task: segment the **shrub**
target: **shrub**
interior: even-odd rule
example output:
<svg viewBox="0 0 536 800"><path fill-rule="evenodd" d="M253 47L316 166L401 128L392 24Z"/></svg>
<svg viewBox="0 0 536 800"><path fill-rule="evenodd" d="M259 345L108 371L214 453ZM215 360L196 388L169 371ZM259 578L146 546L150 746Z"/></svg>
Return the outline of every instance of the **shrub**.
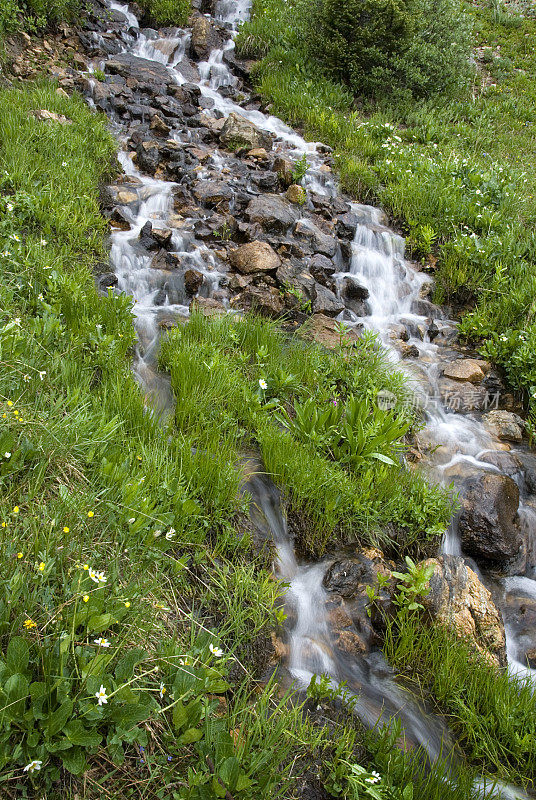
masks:
<svg viewBox="0 0 536 800"><path fill-rule="evenodd" d="M307 49L313 60L319 61L329 76L347 83L354 93L379 97L389 93L424 97L437 92L453 92L465 82L469 69L469 28L456 0L440 0L439 5L430 0L331 0L312 0L311 8L303 7L306 32Z"/></svg>
<svg viewBox="0 0 536 800"><path fill-rule="evenodd" d="M182 26L186 24L190 10L190 4L189 0L142 0L140 4L145 14L144 21L150 22L159 25L167 25Z"/></svg>

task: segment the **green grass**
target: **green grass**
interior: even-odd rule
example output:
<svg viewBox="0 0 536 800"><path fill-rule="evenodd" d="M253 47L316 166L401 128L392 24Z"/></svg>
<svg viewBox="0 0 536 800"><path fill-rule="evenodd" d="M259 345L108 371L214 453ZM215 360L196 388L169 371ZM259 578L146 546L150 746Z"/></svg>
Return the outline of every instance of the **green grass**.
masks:
<svg viewBox="0 0 536 800"><path fill-rule="evenodd" d="M156 25L185 26L191 9L190 0L142 0L139 4L145 14L147 20Z"/></svg>
<svg viewBox="0 0 536 800"><path fill-rule="evenodd" d="M333 145L342 187L362 200L381 203L408 237L409 253L418 259L437 261L437 300L474 306L462 320L461 333L479 344L481 352L501 366L512 386L530 403L536 395L536 324L534 318L536 244L533 231L536 212L534 109L536 102L536 19L505 14L497 4L465 5L474 22L474 45L491 46L494 50L483 51L480 69L466 95L454 100L402 103L356 101L343 86L324 78L307 61L300 24L294 5L280 0L254 0L252 21L245 24L238 37L238 49L244 56L260 58L254 77L260 93L272 103L272 110L293 124L303 126L306 135Z"/></svg>
<svg viewBox="0 0 536 800"><path fill-rule="evenodd" d="M413 421L406 402L407 394L401 373L393 371L373 337L363 337L354 347L344 343L334 352L285 334L271 322L248 315L244 319L227 317L208 323L201 315L194 315L187 325L172 331L162 346L161 363L170 373L177 402L175 421L179 438L185 436L204 452L218 431L217 460L233 465L236 471L242 454L258 448L267 470L284 489L291 514L300 518L305 530L299 543L300 550L316 555L347 541L372 542L395 552L418 552L434 545L450 517L452 505L445 491L427 485L421 478L394 462L390 465L371 457L363 457L354 468L338 462L324 439L325 431L313 425L304 438L283 423L285 410L293 416L298 405L309 399L320 413L328 413L337 405L348 408L349 397L360 397L372 411L378 391L387 389L399 397L398 416ZM401 444L383 442L379 432L372 429L371 414L361 433L374 436L374 449L383 450L382 460L396 454ZM399 531L398 540L390 534L393 522ZM333 422L334 430L342 430L343 420Z"/></svg>
<svg viewBox="0 0 536 800"><path fill-rule="evenodd" d="M472 647L441 628L423 625L417 616L408 615L401 626L393 622L388 628L384 651L389 662L405 679L410 688L433 702L436 711L444 715L469 762L480 773L533 790L536 778L536 699L532 685L522 678L514 677L483 660Z"/></svg>

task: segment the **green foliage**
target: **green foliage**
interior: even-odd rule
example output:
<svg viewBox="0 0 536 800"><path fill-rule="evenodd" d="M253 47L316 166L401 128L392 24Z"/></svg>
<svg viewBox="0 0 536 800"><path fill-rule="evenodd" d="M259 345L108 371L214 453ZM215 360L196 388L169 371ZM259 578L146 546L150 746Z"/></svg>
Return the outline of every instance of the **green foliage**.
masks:
<svg viewBox="0 0 536 800"><path fill-rule="evenodd" d="M139 4L145 15L146 21L159 25L170 25L180 27L186 25L190 11L190 0L140 0Z"/></svg>
<svg viewBox="0 0 536 800"><path fill-rule="evenodd" d="M388 92L395 94L405 93L417 97L425 97L438 92L451 94L467 82L469 70L470 38L468 25L457 0L440 0L439 7L436 0L378 0L306 0L300 7L306 33L306 48L311 59L319 62L329 76L348 84L354 93L360 95L384 96Z"/></svg>
<svg viewBox="0 0 536 800"><path fill-rule="evenodd" d="M306 158L306 156L304 153L299 160L295 163L292 172L292 181L296 184L300 184L303 180L307 172L309 165Z"/></svg>
<svg viewBox="0 0 536 800"><path fill-rule="evenodd" d="M400 613L404 614L423 609L422 603L418 602L419 598L427 595L430 592L429 581L434 571L434 565L416 565L410 557L406 556L405 560L408 571L407 573L392 572L392 576L401 582L397 585L398 593L395 595L394 602L398 608Z"/></svg>
<svg viewBox="0 0 536 800"><path fill-rule="evenodd" d="M391 543L384 529L393 519L403 534L391 544L397 551L422 546L442 531L451 509L447 494L435 487L428 487L391 457L402 449L401 440L413 419L406 402L403 376L392 372L374 337L365 336L354 346L345 341L333 352L282 333L274 324L250 315L239 319L228 317L208 322L200 315L193 315L186 326L172 331L162 345L161 362L170 373L177 401L175 416L178 437L197 442L197 447L204 450L208 441L217 473L238 476L240 454L258 446L267 470L285 490L292 511L312 521L302 548L312 553L321 553L336 529L342 541L357 529L365 527L364 540ZM378 391L388 388L401 400L395 410L386 414L374 402Z"/></svg>
<svg viewBox="0 0 536 800"><path fill-rule="evenodd" d="M72 18L78 7L74 0L2 0L0 11L0 37L21 29L32 31L62 20L67 20Z"/></svg>
<svg viewBox="0 0 536 800"><path fill-rule="evenodd" d="M419 685L424 697L433 699L438 710L446 715L459 743L470 762L482 773L525 787L532 787L536 776L536 699L530 682L499 669L476 652L472 646L461 641L442 628L424 626L414 613L404 617L388 627L384 649L390 665Z"/></svg>

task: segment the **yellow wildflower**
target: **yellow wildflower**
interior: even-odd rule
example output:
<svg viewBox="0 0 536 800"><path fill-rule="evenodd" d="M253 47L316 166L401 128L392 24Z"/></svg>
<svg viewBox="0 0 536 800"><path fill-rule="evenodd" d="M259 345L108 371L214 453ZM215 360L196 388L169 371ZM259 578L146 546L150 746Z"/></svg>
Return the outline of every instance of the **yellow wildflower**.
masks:
<svg viewBox="0 0 536 800"><path fill-rule="evenodd" d="M68 533L70 530L68 526L64 526L63 528L63 532L66 533Z"/></svg>
<svg viewBox="0 0 536 800"><path fill-rule="evenodd" d="M23 558L23 554L22 552L18 552L17 554L17 558L19 559Z"/></svg>
<svg viewBox="0 0 536 800"><path fill-rule="evenodd" d="M128 601L124 603L125 607L128 608L131 606L131 603Z"/></svg>
<svg viewBox="0 0 536 800"><path fill-rule="evenodd" d="M87 594L83 596L83 600L85 603L89 601L89 594L88 596Z"/></svg>
<svg viewBox="0 0 536 800"><path fill-rule="evenodd" d="M41 562L38 568L40 572L43 572L45 568L45 563L43 562Z"/></svg>
<svg viewBox="0 0 536 800"><path fill-rule="evenodd" d="M28 619L24 621L24 627L28 630L38 626L37 625L32 619Z"/></svg>
<svg viewBox="0 0 536 800"><path fill-rule="evenodd" d="M13 509L13 513L16 514L20 513L19 512L19 507L17 506L16 505Z"/></svg>
<svg viewBox="0 0 536 800"><path fill-rule="evenodd" d="M90 519L91 518L94 516L94 512L93 511L89 511L87 515Z"/></svg>

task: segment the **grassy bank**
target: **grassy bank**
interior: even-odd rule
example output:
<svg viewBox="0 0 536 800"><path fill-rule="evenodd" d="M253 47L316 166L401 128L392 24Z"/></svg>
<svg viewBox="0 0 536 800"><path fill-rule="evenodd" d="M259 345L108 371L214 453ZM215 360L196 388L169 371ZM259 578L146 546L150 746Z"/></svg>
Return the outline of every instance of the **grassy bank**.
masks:
<svg viewBox="0 0 536 800"><path fill-rule="evenodd" d="M175 418L179 434L195 441L197 447L217 452L222 469L239 462L240 454L258 449L268 470L285 492L292 515L300 519L302 531L299 549L317 556L338 544L352 541L377 545L394 554L423 551L434 548L450 517L453 507L444 489L428 486L421 477L401 466L398 459L404 448L402 438L413 422L402 377L386 360L373 337L364 337L354 345L341 333L340 346L333 351L282 333L274 324L253 317L239 318L226 316L209 324L201 315L194 316L186 327L174 329L162 346L161 363L170 372L177 403ZM399 397L399 410L384 413L376 404L377 393L386 390Z"/></svg>
<svg viewBox="0 0 536 800"><path fill-rule="evenodd" d="M473 23L473 37L478 66L471 87L454 99L437 96L427 101L374 101L353 97L343 85L323 77L318 67L309 63L304 43L304 4L277 0L254 0L252 21L242 26L237 45L241 55L260 59L254 77L260 93L271 102L273 111L295 125L303 125L306 135L334 146L337 168L343 187L360 199L382 203L407 236L410 255L422 260L436 273L437 301L458 303L469 307L461 326L462 333L479 344L481 352L501 366L512 386L532 405L536 394L536 323L534 317L536 242L533 231L536 214L536 191L533 166L536 89L536 20L506 13L497 2L464 6Z"/></svg>
<svg viewBox="0 0 536 800"><path fill-rule="evenodd" d="M389 628L385 646L385 652L390 664L406 678L411 689L434 702L436 711L444 715L469 761L480 772L492 775L500 780L534 790L536 778L536 750L535 727L536 700L532 685L521 678L511 676L484 661L471 647L440 628L433 628L422 624L418 617L409 615L404 618L401 625L394 623Z"/></svg>

